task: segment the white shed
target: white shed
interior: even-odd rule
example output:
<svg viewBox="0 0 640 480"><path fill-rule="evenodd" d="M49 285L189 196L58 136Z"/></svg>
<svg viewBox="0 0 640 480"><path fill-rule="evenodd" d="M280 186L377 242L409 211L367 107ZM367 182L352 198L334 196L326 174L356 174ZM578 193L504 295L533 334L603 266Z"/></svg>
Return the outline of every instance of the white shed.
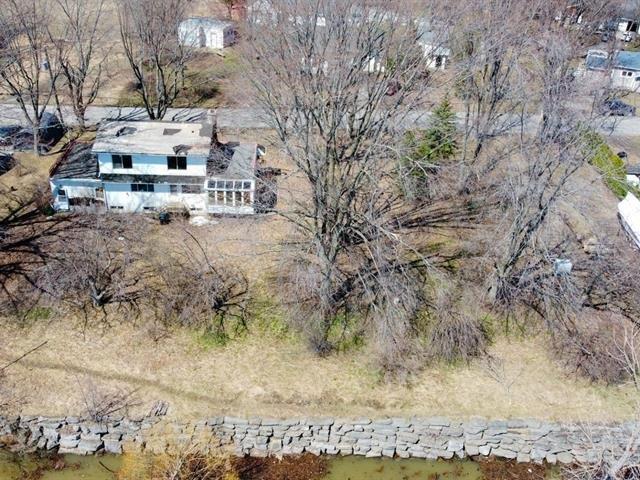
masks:
<svg viewBox="0 0 640 480"><path fill-rule="evenodd" d="M618 206L618 213L623 227L637 247L640 248L640 201L633 194L628 193L624 200L621 201Z"/></svg>
<svg viewBox="0 0 640 480"><path fill-rule="evenodd" d="M236 42L236 32L233 23L219 20L209 17L187 18L179 24L178 31L181 43L194 48L203 48L222 49L230 46Z"/></svg>

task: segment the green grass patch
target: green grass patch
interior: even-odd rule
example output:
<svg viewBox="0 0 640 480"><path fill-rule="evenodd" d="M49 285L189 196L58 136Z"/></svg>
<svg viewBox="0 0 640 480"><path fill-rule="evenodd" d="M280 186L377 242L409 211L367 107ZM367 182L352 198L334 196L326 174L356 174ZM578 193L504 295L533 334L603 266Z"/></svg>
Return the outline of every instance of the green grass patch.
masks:
<svg viewBox="0 0 640 480"><path fill-rule="evenodd" d="M624 161L616 155L600 135L594 132L585 133L586 147L591 158L590 163L600 171L603 177L604 182L615 195L622 200L632 188L626 181L626 171Z"/></svg>

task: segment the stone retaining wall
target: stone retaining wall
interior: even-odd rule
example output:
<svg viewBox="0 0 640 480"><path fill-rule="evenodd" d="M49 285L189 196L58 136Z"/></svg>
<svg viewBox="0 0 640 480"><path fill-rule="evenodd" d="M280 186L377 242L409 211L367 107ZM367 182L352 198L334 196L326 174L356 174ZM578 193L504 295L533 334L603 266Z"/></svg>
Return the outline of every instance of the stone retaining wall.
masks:
<svg viewBox="0 0 640 480"><path fill-rule="evenodd" d="M185 445L195 445L204 450L221 447L231 447L236 455L277 456L307 452L317 454L437 459L463 458L467 456L492 456L526 462L570 463L595 461L607 452L617 456L627 448L637 429L637 423L587 426L549 423L532 420L489 421L481 419L459 422L441 418L391 418L376 420L365 418L348 420L329 418L299 418L283 420L262 418L217 417L192 423L172 422L155 417L139 419L113 418L100 424L73 418L24 417L0 418L0 445L18 450L51 450L82 455L104 452L116 454L131 450L158 453ZM636 437L634 448L639 447Z"/></svg>

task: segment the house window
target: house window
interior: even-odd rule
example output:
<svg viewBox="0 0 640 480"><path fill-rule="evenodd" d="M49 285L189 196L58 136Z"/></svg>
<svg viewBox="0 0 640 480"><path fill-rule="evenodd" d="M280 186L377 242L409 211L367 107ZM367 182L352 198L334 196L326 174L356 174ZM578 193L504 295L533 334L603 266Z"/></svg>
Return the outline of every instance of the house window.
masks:
<svg viewBox="0 0 640 480"><path fill-rule="evenodd" d="M58 192L58 196L61 197L66 197L66 191L63 189L59 189Z"/></svg>
<svg viewBox="0 0 640 480"><path fill-rule="evenodd" d="M182 185L182 193L197 194L198 194L202 193L203 189L202 185Z"/></svg>
<svg viewBox="0 0 640 480"><path fill-rule="evenodd" d="M131 184L131 191L134 192L154 192L154 184L138 183L134 184Z"/></svg>
<svg viewBox="0 0 640 480"><path fill-rule="evenodd" d="M167 156L167 166L169 170L187 170L187 158L183 156Z"/></svg>
<svg viewBox="0 0 640 480"><path fill-rule="evenodd" d="M175 184L170 184L172 185L169 185L171 195L172 194L176 194L180 193L180 185Z"/></svg>
<svg viewBox="0 0 640 480"><path fill-rule="evenodd" d="M249 180L209 180L207 185L209 192L209 202L217 205L234 206L253 205L253 183Z"/></svg>
<svg viewBox="0 0 640 480"><path fill-rule="evenodd" d="M132 155L125 155L113 154L112 157L112 165L114 169L132 169Z"/></svg>

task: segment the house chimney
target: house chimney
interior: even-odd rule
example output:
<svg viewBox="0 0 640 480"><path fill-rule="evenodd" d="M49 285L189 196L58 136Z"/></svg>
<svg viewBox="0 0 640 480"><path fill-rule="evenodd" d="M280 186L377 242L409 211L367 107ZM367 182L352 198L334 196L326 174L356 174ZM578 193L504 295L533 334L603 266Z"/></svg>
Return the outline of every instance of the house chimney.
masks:
<svg viewBox="0 0 640 480"><path fill-rule="evenodd" d="M218 138L217 125L217 116L216 112L212 109L208 109L206 115L206 122L211 128L211 132L212 144L219 145L220 143Z"/></svg>

